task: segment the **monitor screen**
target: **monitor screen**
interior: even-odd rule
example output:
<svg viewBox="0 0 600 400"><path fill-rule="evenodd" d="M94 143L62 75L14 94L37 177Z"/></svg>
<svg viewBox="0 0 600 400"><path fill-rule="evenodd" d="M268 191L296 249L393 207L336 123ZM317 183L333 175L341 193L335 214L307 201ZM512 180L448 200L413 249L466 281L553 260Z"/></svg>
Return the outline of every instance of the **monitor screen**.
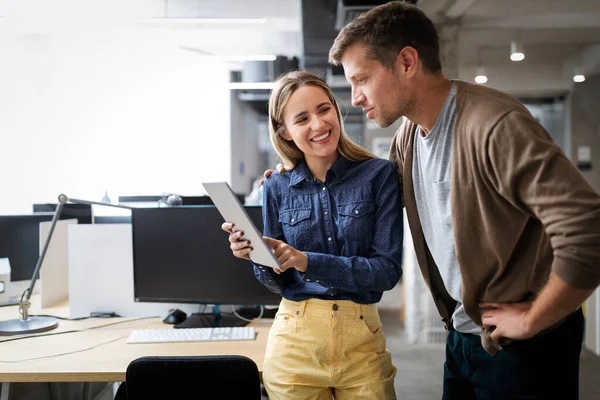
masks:
<svg viewBox="0 0 600 400"><path fill-rule="evenodd" d="M131 223L131 216L124 216L118 215L120 216L95 216L94 221L95 224L127 224Z"/></svg>
<svg viewBox="0 0 600 400"><path fill-rule="evenodd" d="M92 224L92 206L87 204L69 203L63 204L63 209L59 218L60 219L77 219L79 224ZM33 204L33 212L36 213L49 212L53 213L56 209L57 205L56 203L44 203L42 204Z"/></svg>
<svg viewBox="0 0 600 400"><path fill-rule="evenodd" d="M210 197L206 195L204 196L182 196L182 206L207 205L215 205ZM244 204L246 195L237 193L236 195L241 204Z"/></svg>
<svg viewBox="0 0 600 400"><path fill-rule="evenodd" d="M215 206L193 207L141 208L132 210L133 255L134 261L134 295L137 302L161 302L248 305L278 305L282 297L270 291L257 280L250 262L234 257L230 249L227 234L220 227L224 220ZM246 206L246 210L258 229L263 230L261 206Z"/></svg>
<svg viewBox="0 0 600 400"><path fill-rule="evenodd" d="M33 214L31 215L4 215L0 216L0 258L8 258L11 266L11 281L19 281L30 280L34 271L39 255L40 248L39 241L40 222L51 221L53 216L52 214Z"/></svg>

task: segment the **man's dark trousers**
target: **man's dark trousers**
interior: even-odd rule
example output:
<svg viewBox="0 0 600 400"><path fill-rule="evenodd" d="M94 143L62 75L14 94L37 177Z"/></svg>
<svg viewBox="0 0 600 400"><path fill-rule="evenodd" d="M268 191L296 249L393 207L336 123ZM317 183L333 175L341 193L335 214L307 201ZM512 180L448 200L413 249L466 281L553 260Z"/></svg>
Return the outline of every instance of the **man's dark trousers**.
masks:
<svg viewBox="0 0 600 400"><path fill-rule="evenodd" d="M482 347L480 337L476 335L462 333L452 330L448 333L446 348L446 360L444 368L443 400L509 400L524 399L547 400L577 400L579 392L579 364L584 328L584 320L581 308L565 320L559 327L547 333L525 341L515 341L505 346L494 356L489 355Z"/></svg>

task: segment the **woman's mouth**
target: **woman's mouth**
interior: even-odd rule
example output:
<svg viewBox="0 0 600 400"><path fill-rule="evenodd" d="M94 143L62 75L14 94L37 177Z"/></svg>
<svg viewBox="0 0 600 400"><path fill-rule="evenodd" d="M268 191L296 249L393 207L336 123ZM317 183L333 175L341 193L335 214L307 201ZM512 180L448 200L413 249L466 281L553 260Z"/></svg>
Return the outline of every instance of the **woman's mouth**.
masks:
<svg viewBox="0 0 600 400"><path fill-rule="evenodd" d="M312 142L319 142L324 140L330 136L331 132L329 131L321 135L314 138L310 139Z"/></svg>

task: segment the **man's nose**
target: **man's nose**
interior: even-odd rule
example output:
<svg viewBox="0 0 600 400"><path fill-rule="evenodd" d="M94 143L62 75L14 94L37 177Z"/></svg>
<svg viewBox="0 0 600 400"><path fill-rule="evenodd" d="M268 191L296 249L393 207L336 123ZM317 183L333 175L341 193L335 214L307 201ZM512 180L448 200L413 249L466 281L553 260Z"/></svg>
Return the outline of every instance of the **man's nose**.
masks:
<svg viewBox="0 0 600 400"><path fill-rule="evenodd" d="M353 89L352 88L351 96L352 102L352 106L354 107L358 107L364 102L365 98L365 96L361 93Z"/></svg>

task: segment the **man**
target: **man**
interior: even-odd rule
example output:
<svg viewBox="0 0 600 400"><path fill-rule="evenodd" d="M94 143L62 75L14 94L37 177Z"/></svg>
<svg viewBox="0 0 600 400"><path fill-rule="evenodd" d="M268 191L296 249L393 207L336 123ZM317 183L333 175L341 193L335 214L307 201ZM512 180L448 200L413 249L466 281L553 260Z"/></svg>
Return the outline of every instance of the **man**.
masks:
<svg viewBox="0 0 600 400"><path fill-rule="evenodd" d="M368 117L384 128L404 116L406 120L394 137L390 157L398 166L409 223L420 268L449 333L447 338L443 399L576 399L578 395L578 371L583 332L583 318L580 306L600 283L600 198L521 103L505 94L485 87L446 79L441 72L438 37L433 23L417 8L399 1L392 1L364 13L340 31L330 51L330 62L342 66L351 85L353 106L362 107Z"/></svg>

